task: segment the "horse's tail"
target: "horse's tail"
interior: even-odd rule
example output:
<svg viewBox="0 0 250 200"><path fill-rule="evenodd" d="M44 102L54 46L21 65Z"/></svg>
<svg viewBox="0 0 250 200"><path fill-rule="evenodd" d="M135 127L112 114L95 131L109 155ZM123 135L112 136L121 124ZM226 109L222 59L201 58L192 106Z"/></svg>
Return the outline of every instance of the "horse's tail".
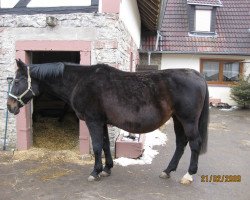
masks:
<svg viewBox="0 0 250 200"><path fill-rule="evenodd" d="M200 154L206 153L207 149L208 132L209 114L209 96L208 87L206 83L206 94L205 96L203 108L199 119L199 131L202 141Z"/></svg>

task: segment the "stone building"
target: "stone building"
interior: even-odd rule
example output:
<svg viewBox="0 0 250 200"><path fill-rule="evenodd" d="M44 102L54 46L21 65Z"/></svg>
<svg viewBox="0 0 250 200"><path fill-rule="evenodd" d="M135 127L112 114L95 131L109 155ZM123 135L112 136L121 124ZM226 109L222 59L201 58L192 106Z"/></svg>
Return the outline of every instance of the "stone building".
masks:
<svg viewBox="0 0 250 200"><path fill-rule="evenodd" d="M140 38L141 24L137 1L132 0L122 1L101 0L75 1L68 1L69 5L52 5L53 1L19 0L14 1L2 0L0 10L0 90L0 146L2 146L4 136L5 128L7 90L8 86L6 77L13 76L16 68L15 59L19 58L28 63L55 61L62 60L77 62L81 64L90 65L98 63L105 63L122 70L129 71L134 71L139 59L138 50L140 43ZM32 115L33 107L32 102L20 110L22 111L17 116L9 115L7 135L7 145L20 150L27 149L32 146ZM84 122L80 122L79 135L81 153L88 153L90 145L88 132ZM114 147L114 140L119 133L119 129L110 126L110 130Z"/></svg>

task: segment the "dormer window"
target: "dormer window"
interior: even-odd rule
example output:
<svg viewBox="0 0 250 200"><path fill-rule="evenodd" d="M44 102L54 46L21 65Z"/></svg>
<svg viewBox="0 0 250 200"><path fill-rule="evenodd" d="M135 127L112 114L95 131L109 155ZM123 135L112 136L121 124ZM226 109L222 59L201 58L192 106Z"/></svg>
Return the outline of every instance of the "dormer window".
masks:
<svg viewBox="0 0 250 200"><path fill-rule="evenodd" d="M216 8L222 6L220 0L187 0L188 15L189 25L189 33L193 35L212 35L216 34L215 30L216 30Z"/></svg>

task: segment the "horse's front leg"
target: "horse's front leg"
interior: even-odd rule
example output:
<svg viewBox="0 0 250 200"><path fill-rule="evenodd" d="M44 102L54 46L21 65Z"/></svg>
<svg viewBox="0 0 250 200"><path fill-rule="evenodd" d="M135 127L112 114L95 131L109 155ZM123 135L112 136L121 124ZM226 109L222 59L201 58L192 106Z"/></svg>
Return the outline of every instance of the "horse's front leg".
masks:
<svg viewBox="0 0 250 200"><path fill-rule="evenodd" d="M93 151L94 151L95 161L94 168L92 172L88 178L88 181L93 181L101 179L99 174L102 172L103 169L102 162L102 157L103 139L103 123L93 121L89 122L90 121L86 120L86 123L88 127L92 141Z"/></svg>
<svg viewBox="0 0 250 200"><path fill-rule="evenodd" d="M103 149L105 157L105 166L101 174L100 175L104 177L106 177L110 175L111 173L111 169L113 166L113 161L110 150L110 142L109 138L107 125L105 124L103 128Z"/></svg>

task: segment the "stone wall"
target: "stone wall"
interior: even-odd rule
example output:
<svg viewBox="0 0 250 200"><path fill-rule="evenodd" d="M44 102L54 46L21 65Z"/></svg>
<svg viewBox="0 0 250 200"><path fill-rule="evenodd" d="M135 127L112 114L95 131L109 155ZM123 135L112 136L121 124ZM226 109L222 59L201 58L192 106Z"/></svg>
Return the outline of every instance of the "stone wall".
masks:
<svg viewBox="0 0 250 200"><path fill-rule="evenodd" d="M133 40L122 21L119 18L119 14L87 13L79 13L75 14L56 14L50 15L58 19L56 27L51 27L46 24L46 14L26 15L1 15L0 18L0 98L0 138L3 138L4 133L5 115L6 110L7 86L6 76L14 76L15 68L15 42L19 40L84 40L92 42L91 57L91 64L101 63L105 63L125 71L135 71L135 67L139 59L137 48ZM10 114L8 126L8 145L14 147L16 142L16 136L15 117ZM112 127L112 134L116 135L119 133L119 129ZM131 63L131 55L133 54L132 66ZM112 137L115 141L116 136ZM114 146L114 141L112 142Z"/></svg>

